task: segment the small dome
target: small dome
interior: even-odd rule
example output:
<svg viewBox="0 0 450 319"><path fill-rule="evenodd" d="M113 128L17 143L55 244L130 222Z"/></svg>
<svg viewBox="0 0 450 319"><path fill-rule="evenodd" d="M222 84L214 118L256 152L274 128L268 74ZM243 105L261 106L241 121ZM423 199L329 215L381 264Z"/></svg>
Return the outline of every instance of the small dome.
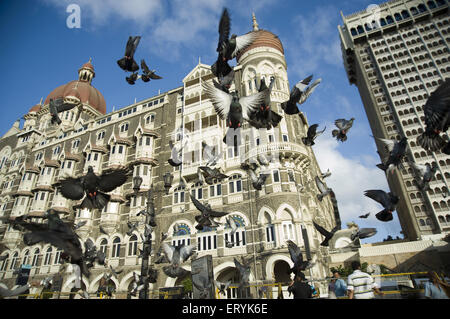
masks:
<svg viewBox="0 0 450 319"><path fill-rule="evenodd" d="M44 104L48 105L50 98L55 99L62 97L68 102L79 100L81 103L89 105L101 113L106 115L106 103L104 98L102 94L95 88L88 83L84 81L75 80L60 86L53 90L47 97Z"/></svg>
<svg viewBox="0 0 450 319"><path fill-rule="evenodd" d="M258 47L270 47L276 49L282 53L284 56L284 49L282 44L280 40L276 35L269 31L260 29L256 31L250 31L258 34L258 35L255 41L248 47L238 54L237 58L237 62L239 62L240 57L244 55L248 51Z"/></svg>

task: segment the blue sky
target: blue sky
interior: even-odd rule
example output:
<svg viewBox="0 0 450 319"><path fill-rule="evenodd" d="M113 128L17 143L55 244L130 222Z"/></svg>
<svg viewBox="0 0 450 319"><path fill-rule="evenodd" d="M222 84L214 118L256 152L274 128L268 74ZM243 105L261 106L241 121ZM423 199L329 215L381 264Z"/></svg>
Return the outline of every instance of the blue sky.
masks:
<svg viewBox="0 0 450 319"><path fill-rule="evenodd" d="M278 35L284 46L289 79L291 85L311 74L322 78L322 82L309 100L300 107L306 114L310 124L319 123L321 128L326 124L327 130L313 147L322 170L331 169L332 175L325 182L335 190L343 222L355 221L362 227L377 227L379 234L363 242L380 241L388 235L397 236L401 230L396 213L392 222L384 223L377 221L374 214L382 209L380 205L363 195L364 189L388 189L384 173L375 166L379 160L364 109L356 86L350 86L343 66L337 25L342 23L340 11L347 15L382 2L370 0L329 1L269 0L126 0L23 0L19 1L5 0L0 2L0 67L3 71L3 80L0 89L4 115L0 118L2 135L34 105L47 96L54 88L77 78L77 69L91 58L97 75L92 83L105 97L108 112L141 100L182 85L182 80L201 58L201 63L212 64L216 59L217 25L224 5L229 9L232 21L232 33L241 34L251 31L251 15L254 11L260 27ZM128 35L141 35L142 39L136 53L138 59L144 58L151 69L156 69L164 79L147 83L140 81L132 87L125 82L126 73L117 66L116 61L123 56ZM347 142L338 144L331 136L335 118L356 118ZM81 28L67 28L66 21L69 15L66 11L68 4L79 4L81 11ZM371 211L371 215L366 221L356 216Z"/></svg>

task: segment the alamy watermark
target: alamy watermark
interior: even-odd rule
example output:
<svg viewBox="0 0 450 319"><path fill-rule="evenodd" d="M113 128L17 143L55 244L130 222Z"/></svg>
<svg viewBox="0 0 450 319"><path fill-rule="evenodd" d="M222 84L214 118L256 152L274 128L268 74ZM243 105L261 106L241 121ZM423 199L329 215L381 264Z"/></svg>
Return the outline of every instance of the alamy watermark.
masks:
<svg viewBox="0 0 450 319"><path fill-rule="evenodd" d="M66 9L66 13L70 13L66 20L66 26L71 29L76 28L81 28L81 10L79 5L75 4L69 4Z"/></svg>

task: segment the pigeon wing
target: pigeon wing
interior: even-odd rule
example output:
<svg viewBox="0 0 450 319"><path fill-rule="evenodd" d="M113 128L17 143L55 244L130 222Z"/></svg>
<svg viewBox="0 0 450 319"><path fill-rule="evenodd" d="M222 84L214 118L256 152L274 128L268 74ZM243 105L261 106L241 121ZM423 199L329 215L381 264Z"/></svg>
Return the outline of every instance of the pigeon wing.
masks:
<svg viewBox="0 0 450 319"><path fill-rule="evenodd" d="M196 246L194 245L184 245L180 250L180 257L182 262L184 262L195 252L196 248Z"/></svg>
<svg viewBox="0 0 450 319"><path fill-rule="evenodd" d="M172 262L173 255L175 250L175 247L168 244L164 242L161 245L162 248L166 256L170 263Z"/></svg>
<svg viewBox="0 0 450 319"><path fill-rule="evenodd" d="M61 194L66 198L73 200L79 200L83 198L84 194L84 189L82 184L81 179L68 178L68 179L63 180L61 181L60 190Z"/></svg>
<svg viewBox="0 0 450 319"><path fill-rule="evenodd" d="M231 20L227 9L225 8L224 7L219 24L218 33L219 31L219 39L217 51L219 53L222 48L223 44L227 41L228 41L231 27Z"/></svg>
<svg viewBox="0 0 450 319"><path fill-rule="evenodd" d="M318 232L327 238L331 236L331 232L328 231L321 226L317 224L314 222L313 221L314 226Z"/></svg>
<svg viewBox="0 0 450 319"><path fill-rule="evenodd" d="M232 99L231 95L221 90L216 88L208 82L202 82L202 86L214 107L215 110L221 119L226 119L227 116L230 110L230 106Z"/></svg>
<svg viewBox="0 0 450 319"><path fill-rule="evenodd" d="M145 73L150 73L150 71L147 65L146 64L144 59L142 59L141 62L141 68L144 72Z"/></svg>
<svg viewBox="0 0 450 319"><path fill-rule="evenodd" d="M387 193L381 190L368 190L366 191L365 191L364 195L376 201L381 204L386 208L388 205L389 207L389 197Z"/></svg>
<svg viewBox="0 0 450 319"><path fill-rule="evenodd" d="M425 165L417 164L413 162L412 162L409 164L413 166L413 167L420 175L422 177L427 173L428 169L429 168Z"/></svg>
<svg viewBox="0 0 450 319"><path fill-rule="evenodd" d="M194 205L197 209L203 213L204 212L208 212L207 208L203 205L196 199L194 198L196 197L190 196L191 199Z"/></svg>
<svg viewBox="0 0 450 319"><path fill-rule="evenodd" d="M261 91L249 96L239 98L239 102L242 108L242 114L244 119L246 120L250 120L251 114L258 110L259 106L265 102L266 98L270 96L270 92L268 88L264 89L266 90Z"/></svg>
<svg viewBox="0 0 450 319"><path fill-rule="evenodd" d="M244 49L251 45L256 39L258 35L255 32L251 32L244 35L236 37L236 47L231 56L232 58L236 57L239 52Z"/></svg>
<svg viewBox="0 0 450 319"><path fill-rule="evenodd" d="M433 92L431 94L424 106L425 122L426 126L435 129L443 130L442 123L443 119L446 115L449 116L450 108L450 78L443 83Z"/></svg>
<svg viewBox="0 0 450 319"><path fill-rule="evenodd" d="M316 185L319 190L322 193L324 193L328 190L325 187L324 183L322 182L318 176L316 176L315 179Z"/></svg>
<svg viewBox="0 0 450 319"><path fill-rule="evenodd" d="M348 121L344 119L337 119L335 122L336 127L337 127L342 130L345 129L346 126Z"/></svg>
<svg viewBox="0 0 450 319"><path fill-rule="evenodd" d="M117 170L110 173L106 173L100 176L98 186L100 190L105 192L109 192L120 186L126 182L127 178L126 171L124 170Z"/></svg>
<svg viewBox="0 0 450 319"><path fill-rule="evenodd" d="M380 141L383 145L386 151L390 153L391 152L392 152L395 146L396 142L394 140L381 138L375 137L376 140Z"/></svg>

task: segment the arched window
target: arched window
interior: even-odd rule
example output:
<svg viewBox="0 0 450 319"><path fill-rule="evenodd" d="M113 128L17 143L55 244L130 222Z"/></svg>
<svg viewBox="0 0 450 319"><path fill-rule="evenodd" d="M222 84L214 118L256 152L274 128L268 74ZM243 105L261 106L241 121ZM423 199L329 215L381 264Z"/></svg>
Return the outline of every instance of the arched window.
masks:
<svg viewBox="0 0 450 319"><path fill-rule="evenodd" d="M137 246L138 242L137 237L136 235L132 235L129 240L128 249L128 256L136 256L137 254Z"/></svg>
<svg viewBox="0 0 450 319"><path fill-rule="evenodd" d="M2 255L3 259L4 258L1 262L0 271L5 271L6 269L9 256L7 253L6 255Z"/></svg>
<svg viewBox="0 0 450 319"><path fill-rule="evenodd" d="M27 265L29 264L29 259L30 251L28 250L26 250L23 257L22 264Z"/></svg>
<svg viewBox="0 0 450 319"><path fill-rule="evenodd" d="M60 263L60 261L61 253L64 252L60 249L57 249L55 256L54 264L56 265Z"/></svg>
<svg viewBox="0 0 450 319"><path fill-rule="evenodd" d="M102 131L98 133L97 136L97 141L103 140L105 136L105 131Z"/></svg>
<svg viewBox="0 0 450 319"><path fill-rule="evenodd" d="M357 28L358 34L364 33L364 30L362 26L360 25L358 25Z"/></svg>
<svg viewBox="0 0 450 319"><path fill-rule="evenodd" d="M391 17L390 15L386 17L387 24L391 24L395 22L394 21L392 17L392 15Z"/></svg>
<svg viewBox="0 0 450 319"><path fill-rule="evenodd" d="M417 15L419 13L416 7L411 7L410 10L412 14L413 15Z"/></svg>
<svg viewBox="0 0 450 319"><path fill-rule="evenodd" d="M102 251L105 255L105 256L107 255L107 251L108 241L106 239L102 239L99 246L100 251Z"/></svg>
<svg viewBox="0 0 450 319"><path fill-rule="evenodd" d="M37 248L34 252L33 258L31 266L34 267L36 267L38 265L40 250Z"/></svg>
<svg viewBox="0 0 450 319"><path fill-rule="evenodd" d="M401 15L399 13L395 13L394 16L396 21L401 21L402 19Z"/></svg>
<svg viewBox="0 0 450 319"><path fill-rule="evenodd" d="M419 219L419 222L420 226L425 226L425 223L423 219Z"/></svg>
<svg viewBox="0 0 450 319"><path fill-rule="evenodd" d="M120 250L121 242L119 237L115 237L113 241L112 252L112 258L118 258L120 255Z"/></svg>
<svg viewBox="0 0 450 319"><path fill-rule="evenodd" d="M433 9L436 8L436 3L435 5L434 1L428 1L427 4L429 8L429 9Z"/></svg>
<svg viewBox="0 0 450 319"><path fill-rule="evenodd" d="M10 270L12 270L16 269L16 267L19 255L18 252L15 252L12 258L10 266Z"/></svg>
<svg viewBox="0 0 450 319"><path fill-rule="evenodd" d="M422 13L426 11L427 10L424 4L419 4L418 7L419 12Z"/></svg>
<svg viewBox="0 0 450 319"><path fill-rule="evenodd" d="M438 216L438 219L440 223L445 223L445 218L442 216Z"/></svg>
<svg viewBox="0 0 450 319"><path fill-rule="evenodd" d="M43 265L49 265L51 260L52 254L52 249L53 248L49 247L46 252L45 255L44 261Z"/></svg>
<svg viewBox="0 0 450 319"><path fill-rule="evenodd" d="M355 28L351 28L351 32L352 36L356 36L358 33L356 29Z"/></svg>

